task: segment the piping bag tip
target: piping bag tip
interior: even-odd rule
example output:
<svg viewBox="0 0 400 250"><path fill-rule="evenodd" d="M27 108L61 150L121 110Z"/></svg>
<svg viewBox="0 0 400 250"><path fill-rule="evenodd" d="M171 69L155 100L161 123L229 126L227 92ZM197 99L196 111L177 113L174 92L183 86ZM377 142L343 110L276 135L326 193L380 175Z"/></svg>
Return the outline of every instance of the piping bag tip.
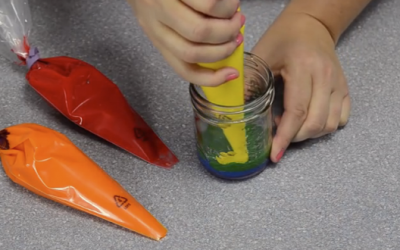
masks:
<svg viewBox="0 0 400 250"><path fill-rule="evenodd" d="M27 123L12 126L0 131L0 156L3 167L6 173L11 180L38 195L103 219L155 240L161 240L167 233L167 229L159 222L132 196L115 180L110 176L70 141L67 137L60 133L40 125Z"/></svg>

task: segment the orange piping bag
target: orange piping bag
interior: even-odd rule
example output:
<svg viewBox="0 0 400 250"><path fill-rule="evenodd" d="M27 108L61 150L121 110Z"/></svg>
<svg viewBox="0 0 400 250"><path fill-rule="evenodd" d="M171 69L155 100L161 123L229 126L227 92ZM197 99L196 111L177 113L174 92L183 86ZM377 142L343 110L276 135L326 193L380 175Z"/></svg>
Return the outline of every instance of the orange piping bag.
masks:
<svg viewBox="0 0 400 250"><path fill-rule="evenodd" d="M52 106L71 121L90 132L150 163L161 167L170 168L179 161L172 152L161 140L138 113L131 107L116 84L91 65L78 59L67 57L58 57L39 59L37 48L33 48L29 51L29 56L26 61L30 69L26 77L30 86Z"/></svg>
<svg viewBox="0 0 400 250"><path fill-rule="evenodd" d="M41 196L104 219L155 240L159 240L165 236L168 231L116 181L78 148L63 134L37 124L19 124L0 131L0 155L3 167L6 173L12 181Z"/></svg>

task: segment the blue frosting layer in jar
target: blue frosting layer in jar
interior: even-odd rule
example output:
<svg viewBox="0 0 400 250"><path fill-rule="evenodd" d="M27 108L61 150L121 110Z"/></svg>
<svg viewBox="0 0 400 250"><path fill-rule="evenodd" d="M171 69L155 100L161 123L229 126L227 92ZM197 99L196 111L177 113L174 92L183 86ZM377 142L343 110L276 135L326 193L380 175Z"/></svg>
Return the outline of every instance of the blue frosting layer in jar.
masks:
<svg viewBox="0 0 400 250"><path fill-rule="evenodd" d="M218 170L211 166L210 162L204 158L199 154L198 153L198 157L203 167L211 174L217 177L222 179L233 180L242 180L251 178L259 174L265 170L267 168L270 161L269 160L265 160L264 162L259 165L247 170L241 171L234 171L236 172L228 171L222 171Z"/></svg>

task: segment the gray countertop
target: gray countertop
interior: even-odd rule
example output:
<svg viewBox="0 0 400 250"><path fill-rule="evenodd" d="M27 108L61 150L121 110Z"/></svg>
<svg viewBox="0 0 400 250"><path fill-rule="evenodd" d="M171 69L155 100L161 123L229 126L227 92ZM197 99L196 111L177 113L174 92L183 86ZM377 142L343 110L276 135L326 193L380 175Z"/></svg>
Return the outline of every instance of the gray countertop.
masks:
<svg viewBox="0 0 400 250"><path fill-rule="evenodd" d="M5 60L0 61L1 91L0 127L26 122L38 123L65 134L90 157L102 167L169 229L168 236L160 242L153 241L104 221L42 198L12 183L4 172L0 170L0 249L14 250L21 249L146 249L202 250L207 249L291 249L400 249L400 165L399 161L400 125L399 109L400 105L400 1L394 0L376 1L352 27L338 47L338 52L349 82L353 105L352 114L349 125L332 136L308 142L292 148L277 166L248 181L228 183L212 177L203 170L196 159L195 146L187 84L172 72L141 31L124 0L70 1L30 0L34 24L31 42L40 48L42 57L66 55L84 60L92 64L118 84L130 103L144 118L179 157L180 162L170 171L150 165L89 135L68 121L52 108L25 83L25 68L16 66ZM247 16L246 49L250 49L283 7L285 1L244 0L241 7Z"/></svg>

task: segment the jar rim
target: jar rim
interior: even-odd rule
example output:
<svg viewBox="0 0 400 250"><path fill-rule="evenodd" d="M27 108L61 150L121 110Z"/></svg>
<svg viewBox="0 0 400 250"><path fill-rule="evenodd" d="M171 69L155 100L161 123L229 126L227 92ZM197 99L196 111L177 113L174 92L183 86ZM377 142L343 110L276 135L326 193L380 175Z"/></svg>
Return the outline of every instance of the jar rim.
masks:
<svg viewBox="0 0 400 250"><path fill-rule="evenodd" d="M242 105L230 106L216 104L211 102L205 98L197 91L196 86L201 87L190 82L189 88L190 94L192 97L192 99L195 99L197 103L204 107L209 107L210 105L215 108L214 113L223 114L237 114L247 112L252 110L264 103L265 101L268 102L267 106L272 106L275 94L274 87L274 77L270 68L268 64L262 59L258 56L249 52L244 51L244 54L252 59L253 62L261 64L266 72L269 79L267 79L261 74L257 72L257 73L263 80L266 86L265 91L263 94L251 101ZM240 110L235 112L227 112L222 110Z"/></svg>

